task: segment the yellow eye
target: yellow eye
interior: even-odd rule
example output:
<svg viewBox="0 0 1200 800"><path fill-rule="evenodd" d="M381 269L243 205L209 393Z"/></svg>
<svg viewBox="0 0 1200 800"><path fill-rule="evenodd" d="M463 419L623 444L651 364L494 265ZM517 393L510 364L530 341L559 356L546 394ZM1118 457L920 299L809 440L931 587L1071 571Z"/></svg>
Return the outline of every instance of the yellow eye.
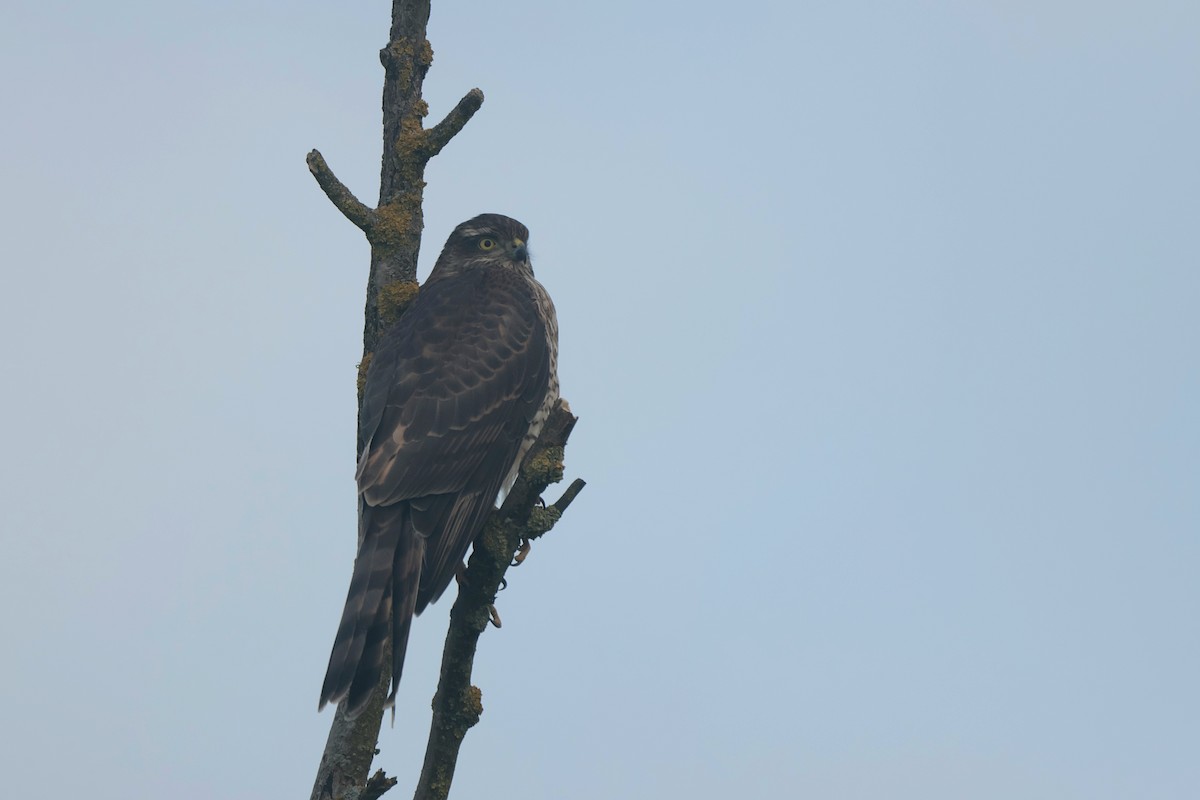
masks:
<svg viewBox="0 0 1200 800"><path fill-rule="evenodd" d="M496 247L496 241L490 238L483 238L479 241L478 245L480 249L485 251L490 250Z"/></svg>

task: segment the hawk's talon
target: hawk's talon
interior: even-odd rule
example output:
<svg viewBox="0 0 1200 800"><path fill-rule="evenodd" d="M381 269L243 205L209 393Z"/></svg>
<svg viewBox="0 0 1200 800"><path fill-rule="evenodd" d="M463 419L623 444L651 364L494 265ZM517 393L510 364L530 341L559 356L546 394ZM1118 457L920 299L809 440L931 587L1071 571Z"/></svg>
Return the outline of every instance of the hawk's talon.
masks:
<svg viewBox="0 0 1200 800"><path fill-rule="evenodd" d="M504 591L507 587L507 578L501 578L497 591Z"/></svg>
<svg viewBox="0 0 1200 800"><path fill-rule="evenodd" d="M515 567L521 565L528 555L531 549L531 542L527 539L522 539L520 546L517 552L514 556L510 566Z"/></svg>
<svg viewBox="0 0 1200 800"><path fill-rule="evenodd" d="M489 614L489 620L492 625L497 628L501 628L502 626L501 620L495 605L489 604L488 610Z"/></svg>

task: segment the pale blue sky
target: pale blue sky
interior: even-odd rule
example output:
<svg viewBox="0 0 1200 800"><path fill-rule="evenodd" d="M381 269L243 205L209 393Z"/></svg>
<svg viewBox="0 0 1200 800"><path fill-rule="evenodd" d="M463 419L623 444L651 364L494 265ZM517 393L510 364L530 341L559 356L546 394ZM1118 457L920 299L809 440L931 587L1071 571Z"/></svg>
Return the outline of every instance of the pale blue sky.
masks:
<svg viewBox="0 0 1200 800"><path fill-rule="evenodd" d="M540 800L687 797L1089 800L1200 797L1200 48L1200 6L1193 2L820 2L723 4L434 1L428 100L437 119L474 85L488 95L481 113L429 168L422 276L453 224L485 210L508 213L529 225L536 268L560 309L563 389L579 416L567 471L590 482L564 522L512 576L499 605L506 626L483 637L476 675L486 714L466 740L453 796ZM368 246L322 195L303 163L314 146L364 201L376 198L385 2L42 2L8 3L1 33L0 331L7 384L0 422L0 629L6 722L0 761L7 795L199 800L307 796L331 717L315 704L354 556L354 387ZM394 729L383 730L378 765L402 778L396 797L408 796L420 764L448 603L443 600L416 623Z"/></svg>

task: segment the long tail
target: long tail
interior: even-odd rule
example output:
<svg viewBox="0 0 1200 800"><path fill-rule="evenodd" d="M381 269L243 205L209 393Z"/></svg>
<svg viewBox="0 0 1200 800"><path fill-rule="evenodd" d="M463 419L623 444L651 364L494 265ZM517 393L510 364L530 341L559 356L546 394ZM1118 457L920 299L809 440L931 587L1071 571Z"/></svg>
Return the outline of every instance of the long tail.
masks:
<svg viewBox="0 0 1200 800"><path fill-rule="evenodd" d="M321 693L319 708L345 700L347 714L352 718L360 713L381 681L390 638L395 644L393 649L390 702L398 684L418 589L425 541L413 531L406 502L385 508L360 505L360 543L343 614L335 640Z"/></svg>

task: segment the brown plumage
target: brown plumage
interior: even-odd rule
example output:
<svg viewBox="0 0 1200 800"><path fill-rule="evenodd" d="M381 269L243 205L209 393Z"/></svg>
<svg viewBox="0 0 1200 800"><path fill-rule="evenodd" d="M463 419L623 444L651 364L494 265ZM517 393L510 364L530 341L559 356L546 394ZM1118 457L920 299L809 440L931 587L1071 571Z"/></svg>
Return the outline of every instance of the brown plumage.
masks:
<svg viewBox="0 0 1200 800"><path fill-rule="evenodd" d="M508 487L559 395L556 372L557 324L551 299L534 277L527 251L528 230L520 222L497 214L483 214L459 225L451 234L415 302L383 338L369 365L360 417L361 451L357 471L359 498L359 547L346 603L321 693L320 706L344 701L351 717L361 712L381 678L389 637L393 643L389 703L393 700L401 675L411 619L444 592L502 489Z"/></svg>

